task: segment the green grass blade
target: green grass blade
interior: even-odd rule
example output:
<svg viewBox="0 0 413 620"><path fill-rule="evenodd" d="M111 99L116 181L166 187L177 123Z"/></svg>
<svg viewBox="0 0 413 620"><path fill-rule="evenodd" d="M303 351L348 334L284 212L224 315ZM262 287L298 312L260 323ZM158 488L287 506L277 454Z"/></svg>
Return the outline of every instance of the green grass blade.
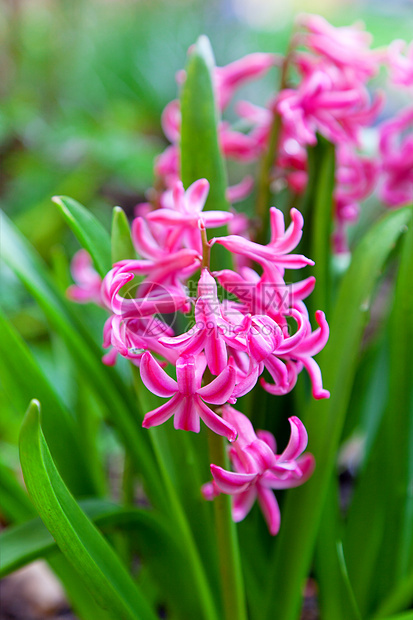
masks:
<svg viewBox="0 0 413 620"><path fill-rule="evenodd" d="M411 362L411 344L413 340L413 297L411 291L411 275L413 268L413 229L411 226L403 241L401 256L388 332L389 368L389 392L386 410L370 458L362 475L350 510L346 543L349 560L349 572L354 584L357 597L366 613L373 613L384 598L388 599L412 568L413 554L413 499L411 491L413 476L413 372ZM366 533L362 524L368 514L375 514L374 522ZM402 611L400 607L392 608L386 607L386 613Z"/></svg>
<svg viewBox="0 0 413 620"><path fill-rule="evenodd" d="M46 526L53 536L62 552L83 578L95 600L105 609L109 611L114 619L137 620L155 620L156 616L149 607L116 554L80 508L68 491L57 471L44 438L40 425L40 407L38 402L32 401L23 423L20 438L20 455L23 473L27 488L34 504Z"/></svg>
<svg viewBox="0 0 413 620"><path fill-rule="evenodd" d="M303 486L288 493L284 507L280 534L276 543L274 556L269 576L265 618L269 620L275 617L292 620L298 616L301 600L301 586L309 570L322 511L329 483L334 471L335 460L354 377L357 357L364 328L368 318L368 309L383 267L395 244L411 219L411 209L405 208L387 215L378 222L361 241L354 253L351 264L340 286L333 315L330 319L331 334L329 343L318 358L323 374L324 385L331 391L331 399L322 402L312 401L302 417L309 433L309 449L316 458L316 469L311 479Z"/></svg>
<svg viewBox="0 0 413 620"><path fill-rule="evenodd" d="M314 309L323 309L328 314L332 286L331 277L331 243L333 216L333 195L335 176L335 146L319 136L317 145L309 150L309 163L310 175L314 176L311 183L312 191L308 199L310 212L306 222L306 229L311 230L311 241L309 255L315 262L315 266L311 271L312 275L316 277L317 285L309 301Z"/></svg>
<svg viewBox="0 0 413 620"><path fill-rule="evenodd" d="M100 275L104 277L111 268L111 244L109 234L98 220L88 210L75 200L66 196L55 196L52 201L57 205L65 219L83 247L88 251L92 258L95 266Z"/></svg>
<svg viewBox="0 0 413 620"><path fill-rule="evenodd" d="M99 527L109 531L116 530L129 531L135 550L143 564L153 577L162 593L162 603L182 617L193 618L200 616L199 600L194 582L192 583L193 573L176 570L175 566L188 564L179 536L170 522L153 511L137 509L124 509L120 506L100 499L90 499L78 502L80 507L89 518ZM55 541L39 517L25 523L5 529L0 535L1 561L0 578L36 559L43 557L55 564L55 554L58 549ZM61 569L61 562L57 568Z"/></svg>
<svg viewBox="0 0 413 620"><path fill-rule="evenodd" d="M185 188L195 181L201 178L206 178L210 184L210 190L205 209L228 210L228 203L225 195L227 182L224 161L219 147L217 126L219 118L215 99L213 81L214 59L209 40L205 36L201 36L191 50L186 68L186 78L182 89L181 104L182 123L181 128L181 176Z"/></svg>
<svg viewBox="0 0 413 620"><path fill-rule="evenodd" d="M402 579L413 566L413 369L411 361L411 352L413 340L413 303L412 284L413 262L413 225L404 238L390 324L390 373L388 415L389 422L387 452L389 469L392 479L390 488L393 498L392 512L388 517L388 524L395 536L392 547L394 554L394 573L396 581Z"/></svg>
<svg viewBox="0 0 413 620"><path fill-rule="evenodd" d="M0 514L8 521L14 523L26 522L27 518L35 514L33 506L28 496L23 487L18 481L13 471L0 461L0 495L1 499L0 508Z"/></svg>
<svg viewBox="0 0 413 620"><path fill-rule="evenodd" d="M121 260L128 259L136 259L136 253L132 242L130 229L126 214L121 207L114 207L112 217L111 240L111 253L112 263L115 263Z"/></svg>
<svg viewBox="0 0 413 620"><path fill-rule="evenodd" d="M325 620L361 620L361 615L358 609L349 579L341 541L341 525L339 513L338 498L339 493L337 480L333 479L328 491L320 526L315 555L315 575L319 590L319 601L321 617Z"/></svg>
<svg viewBox="0 0 413 620"><path fill-rule="evenodd" d="M3 385L4 390L12 396L15 406L23 408L32 398L36 398L43 403L44 411L43 423L45 435L60 473L74 495L86 495L93 494L96 490L86 461L80 447L80 443L76 434L75 421L37 364L30 351L22 339L0 310L0 331L2 335L0 339L0 381ZM76 467L72 466L76 461Z"/></svg>
<svg viewBox="0 0 413 620"><path fill-rule="evenodd" d="M58 549L56 543L51 534L45 526L41 519L38 517L31 520L12 527L8 527L0 533L1 562L0 569L0 578L41 557L45 558ZM118 515L121 511L118 506L106 501L98 499L80 501L79 505L88 517L97 524L103 519L108 516Z"/></svg>

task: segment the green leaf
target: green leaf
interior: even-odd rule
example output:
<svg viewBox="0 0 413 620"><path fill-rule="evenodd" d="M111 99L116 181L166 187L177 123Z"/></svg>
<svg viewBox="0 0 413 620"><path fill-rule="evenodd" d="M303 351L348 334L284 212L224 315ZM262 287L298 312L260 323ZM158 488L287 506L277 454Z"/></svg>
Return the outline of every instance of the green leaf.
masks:
<svg viewBox="0 0 413 620"><path fill-rule="evenodd" d="M319 590L319 599L320 613L322 618L338 620L361 620L361 615L356 602L349 578L341 540L341 526L338 501L338 481L334 478L328 491L320 527L315 556L315 575Z"/></svg>
<svg viewBox="0 0 413 620"><path fill-rule="evenodd" d="M99 221L84 207L79 203L73 199L65 196L54 196L53 201L59 208L65 219L83 247L88 251L92 258L95 266L99 274L104 277L111 268L111 246L110 237L108 233Z"/></svg>
<svg viewBox="0 0 413 620"><path fill-rule="evenodd" d="M211 185L204 210L222 210L227 211L229 207L226 197L227 181L224 159L220 150L218 138L218 128L219 117L215 99L213 82L214 58L210 43L206 36L201 36L191 50L186 68L186 77L181 96L181 178L186 189L195 181L205 177ZM211 252L211 257L213 268L222 269L231 266L230 254L217 244ZM226 226L213 230L213 236L222 236L227 234Z"/></svg>
<svg viewBox="0 0 413 620"><path fill-rule="evenodd" d="M409 611L407 612L390 616L386 616L383 620L413 620L413 611Z"/></svg>
<svg viewBox="0 0 413 620"><path fill-rule="evenodd" d="M27 494L17 479L13 471L0 461L0 491L1 503L0 514L9 521L16 523L24 522L29 517L36 513ZM2 557L3 562L3 553L1 553Z"/></svg>
<svg viewBox="0 0 413 620"><path fill-rule="evenodd" d="M407 607L411 607L413 599L413 570L409 574L397 583L389 594L380 604L378 609L374 615L374 618L387 618L388 614L394 613L396 611ZM404 617L407 614L400 614L400 618ZM413 612L406 612L411 613L413 618Z"/></svg>
<svg viewBox="0 0 413 620"><path fill-rule="evenodd" d="M139 509L125 509L111 502L98 499L89 499L78 502L80 507L95 524L106 531L111 531L115 528L124 531L130 531L134 547L143 564L155 580L162 593L162 602L185 618L194 618L200 615L199 600L191 571L176 570L175 566L185 566L186 562L185 552L182 547L181 540L170 521L151 511ZM51 561L53 568L58 557L55 555L58 549L55 541L39 517L23 524L5 529L0 535L1 561L0 578L36 559L42 557ZM57 570L60 576L61 561Z"/></svg>
<svg viewBox="0 0 413 620"><path fill-rule="evenodd" d="M320 308L327 312L331 295L331 243L333 215L333 194L335 179L335 146L319 135L317 145L308 150L310 182L311 191L307 198L309 201L310 217L306 219L306 229L311 231L311 241L309 256L315 261L315 265L311 272L316 278L317 282L315 290L311 297L310 302L315 310Z"/></svg>
<svg viewBox="0 0 413 620"><path fill-rule="evenodd" d="M182 121L181 126L181 169L182 181L185 188L200 178L206 178L210 184L210 190L205 209L228 210L228 203L225 195L227 182L223 158L219 147L217 126L219 119L215 100L213 82L214 58L208 37L201 36L191 50L186 68L186 78L182 89L181 104Z"/></svg>
<svg viewBox="0 0 413 620"><path fill-rule="evenodd" d="M55 540L39 517L15 526L7 528L0 533L1 561L0 572L0 578L41 557L46 558L57 549ZM94 499L80 501L79 505L88 517L97 524L109 516L118 515L121 511L120 507L104 500Z"/></svg>
<svg viewBox="0 0 413 620"><path fill-rule="evenodd" d="M376 224L361 241L354 253L350 266L341 283L332 317L329 319L331 332L330 341L318 358L323 375L323 383L331 392L330 400L312 401L302 417L309 433L309 451L314 454L317 465L312 478L303 486L288 492L283 510L281 530L275 545L272 567L269 573L265 618L281 617L285 620L293 620L297 617L301 601L301 587L309 569L323 507L330 480L333 475L337 450L354 379L357 357L363 333L368 317L367 311L384 265L395 244L411 219L411 209L405 208L387 215ZM284 580L288 573L288 582Z"/></svg>
<svg viewBox="0 0 413 620"><path fill-rule="evenodd" d="M377 438L355 494L349 515L346 543L349 560L349 573L354 583L354 588L363 610L368 613L382 607L382 598L397 602L397 597L392 599L392 593L411 571L413 560L413 498L412 494L413 470L413 374L411 362L411 344L413 337L413 297L411 291L411 276L413 268L413 226L404 237L391 315L388 327L389 389L387 406ZM362 525L365 514L372 512L377 516L367 533ZM386 614L402 611L402 606L391 607L388 601L384 608ZM413 590L405 602L409 603L413 598Z"/></svg>
<svg viewBox="0 0 413 620"><path fill-rule="evenodd" d="M186 563L191 566L197 582L197 591L206 618L215 620L216 615L209 585L206 581L204 568L194 542L188 523L178 500L165 463L164 455L154 439L157 429L152 429L154 433L140 429L142 416L138 400L132 396L129 386L123 382L115 369L103 365L100 358L101 352L82 323L78 320L71 307L58 292L49 277L43 264L3 213L2 228L2 254L5 261L22 281L42 308L56 331L62 336L79 370L87 380L95 395L104 407L113 425L119 430L123 442L133 460L135 470L142 475L146 492L154 506L162 508L175 524L181 536L187 557ZM153 449L147 444L152 441Z"/></svg>
<svg viewBox="0 0 413 620"><path fill-rule="evenodd" d="M136 259L136 253L132 241L130 228L127 217L123 209L117 206L113 208L111 237L111 250L112 264L125 259Z"/></svg>
<svg viewBox="0 0 413 620"><path fill-rule="evenodd" d="M137 400L132 396L130 388L121 379L116 369L105 366L101 360L102 351L93 340L88 330L77 317L73 307L59 292L46 270L44 264L25 239L21 237L2 211L1 232L2 258L24 284L43 310L54 329L61 335L73 357L73 361L85 378L109 416L113 424L120 432L124 443L128 448L133 458L136 470L143 473L148 493L151 499L161 505L165 503L164 494L157 475L153 455L148 445L148 436L139 429L142 417Z"/></svg>
<svg viewBox="0 0 413 620"><path fill-rule="evenodd" d="M0 310L0 331L2 335L0 339L0 380L5 391L11 395L16 408L24 408L32 398L37 398L43 403L44 409L43 421L45 434L58 468L67 485L75 495L85 495L92 494L96 491L89 468L80 448L80 443L76 433L75 422L63 403L40 369L27 346ZM72 467L74 461L77 467Z"/></svg>
<svg viewBox="0 0 413 620"><path fill-rule="evenodd" d="M149 607L114 551L87 517L67 490L54 464L40 426L40 404L32 400L22 426L20 440L20 456L24 478L30 496L42 519L63 553L87 584L91 594L102 607L110 612L114 619L137 620L155 620L156 616Z"/></svg>

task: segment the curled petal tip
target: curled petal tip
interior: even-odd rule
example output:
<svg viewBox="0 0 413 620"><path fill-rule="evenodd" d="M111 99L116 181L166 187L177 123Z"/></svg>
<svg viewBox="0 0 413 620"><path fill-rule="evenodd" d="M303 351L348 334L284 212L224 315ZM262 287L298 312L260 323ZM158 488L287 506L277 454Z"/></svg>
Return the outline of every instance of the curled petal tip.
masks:
<svg viewBox="0 0 413 620"><path fill-rule="evenodd" d="M326 399L330 398L330 392L327 390L323 389L316 393L313 393L313 397L317 400Z"/></svg>

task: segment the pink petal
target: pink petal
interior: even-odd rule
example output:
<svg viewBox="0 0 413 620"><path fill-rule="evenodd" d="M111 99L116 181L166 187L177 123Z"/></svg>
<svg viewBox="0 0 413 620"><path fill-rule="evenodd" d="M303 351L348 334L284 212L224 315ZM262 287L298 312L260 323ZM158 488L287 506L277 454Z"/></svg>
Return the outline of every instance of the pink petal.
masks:
<svg viewBox="0 0 413 620"><path fill-rule="evenodd" d="M236 373L235 369L231 366L227 366L214 380L205 386L197 390L197 393L207 402L211 404L224 404L232 394L235 385Z"/></svg>
<svg viewBox="0 0 413 620"><path fill-rule="evenodd" d="M132 226L132 239L135 247L138 253L145 258L150 259L156 259L163 256L163 252L156 243L151 234L148 226L144 219L140 217L133 219Z"/></svg>
<svg viewBox="0 0 413 620"><path fill-rule="evenodd" d="M281 516L277 501L272 491L261 486L262 485L257 485L257 489L258 501L269 529L270 534L274 536L279 532Z"/></svg>
<svg viewBox="0 0 413 620"><path fill-rule="evenodd" d="M277 355L281 355L290 352L298 346L302 342L306 335L307 331L307 326L308 324L306 320L303 320L302 314L295 309L291 309L289 316L291 316L297 321L298 327L296 332L291 336L285 338L281 345L276 348L275 353Z"/></svg>
<svg viewBox="0 0 413 620"><path fill-rule="evenodd" d="M310 377L312 385L312 394L315 399L321 399L330 397L330 391L323 389L322 382L322 378L321 371L317 363L310 357L304 356L299 358L301 362L306 369Z"/></svg>
<svg viewBox="0 0 413 620"><path fill-rule="evenodd" d="M143 382L148 389L155 394L162 397L169 397L176 393L178 388L177 382L170 377L159 365L149 352L146 351L142 357L140 365L140 373Z"/></svg>
<svg viewBox="0 0 413 620"><path fill-rule="evenodd" d="M108 366L113 366L116 364L116 360L118 352L115 348L112 348L111 350L104 355L103 354L102 361L103 363Z"/></svg>
<svg viewBox="0 0 413 620"><path fill-rule="evenodd" d="M237 434L236 429L208 407L198 396L194 400L194 405L196 406L198 414L205 424L214 432L219 435L224 436L231 442L235 441Z"/></svg>
<svg viewBox="0 0 413 620"><path fill-rule="evenodd" d="M282 211L274 207L270 207L270 218L271 234L271 238L270 243L273 244L277 243L283 237L285 233L285 228L284 215Z"/></svg>
<svg viewBox="0 0 413 620"><path fill-rule="evenodd" d="M214 480L218 487L222 492L230 495L240 493L246 490L257 478L257 474L239 473L231 472L213 464L210 467Z"/></svg>
<svg viewBox="0 0 413 620"><path fill-rule="evenodd" d="M233 391L230 397L236 399L243 396L251 391L257 382L260 373L260 369L259 365L257 365L251 369L245 377L238 382Z"/></svg>
<svg viewBox="0 0 413 620"><path fill-rule="evenodd" d="M275 453L277 448L276 441L274 435L270 432L266 430L258 430L256 434L259 439L267 444L271 450Z"/></svg>
<svg viewBox="0 0 413 620"><path fill-rule="evenodd" d="M209 182L205 179L199 179L190 185L186 191L185 196L186 206L189 213L193 213L194 212L199 213L203 208L205 204L209 191Z"/></svg>
<svg viewBox="0 0 413 620"><path fill-rule="evenodd" d="M190 215L186 213L167 208L161 208L148 214L147 220L164 226L189 225L196 226L199 218L199 214Z"/></svg>
<svg viewBox="0 0 413 620"><path fill-rule="evenodd" d="M298 487L308 480L311 476L315 467L315 460L312 454L307 453L298 459L296 471L289 472L282 476L281 478L279 474L270 471L266 471L260 478L260 485L277 490L281 490Z"/></svg>
<svg viewBox="0 0 413 620"><path fill-rule="evenodd" d="M286 393L284 392L274 392L275 389L279 390L280 389L282 390L287 388L288 384L288 370L285 364L279 359L276 356L272 355L265 359L264 363L266 367L270 373L275 383L275 385L270 384L263 379L261 379L261 384L265 390L272 394L277 393Z"/></svg>
<svg viewBox="0 0 413 620"><path fill-rule="evenodd" d="M159 339L159 342L166 347L173 349L179 353L179 355L189 355L196 356L203 350L205 342L206 336L203 330L199 329L195 325L189 332L173 337L163 337Z"/></svg>
<svg viewBox="0 0 413 620"><path fill-rule="evenodd" d="M176 410L180 403L182 396L176 393L168 402L153 410L147 413L145 416L142 424L143 428L148 428L160 425L166 421L173 416Z"/></svg>
<svg viewBox="0 0 413 620"><path fill-rule="evenodd" d="M229 222L234 218L234 214L230 212L220 211L215 211L211 210L203 212L201 216L206 228L210 228L219 227Z"/></svg>
<svg viewBox="0 0 413 620"><path fill-rule="evenodd" d="M199 433L200 429L200 419L196 409L193 404L193 398L190 396L183 396L177 405L174 416L174 428Z"/></svg>
<svg viewBox="0 0 413 620"><path fill-rule="evenodd" d="M217 329L213 329L206 339L205 344L205 353L209 369L213 375L217 375L225 369L228 357L225 343L223 339L217 335Z"/></svg>
<svg viewBox="0 0 413 620"><path fill-rule="evenodd" d="M290 212L291 219L292 221L283 238L272 240L270 244L277 253L287 253L293 250L300 242L302 235L302 229L304 224L304 220L302 214L297 209L293 208Z"/></svg>
<svg viewBox="0 0 413 620"><path fill-rule="evenodd" d="M247 257L258 262L265 260L271 262L278 263L284 268L301 268L307 265L314 265L314 261L302 255L289 254L285 256L282 254L277 254L276 250L269 246L264 246L249 240L233 235L229 235L226 237L212 239L212 243L218 243L230 251Z"/></svg>
<svg viewBox="0 0 413 620"><path fill-rule="evenodd" d="M251 422L248 417L229 405L225 405L222 410L223 412L223 418L237 430L238 434L237 439L237 443L242 449L251 443L257 438Z"/></svg>
<svg viewBox="0 0 413 620"><path fill-rule="evenodd" d="M162 128L165 134L169 141L173 143L178 141L180 137L180 129L181 121L180 104L178 100L174 100L169 102L165 108L162 115Z"/></svg>
<svg viewBox="0 0 413 620"><path fill-rule="evenodd" d="M235 185L228 187L226 191L226 197L229 203L231 204L239 202L243 200L252 192L254 185L254 178L248 174L242 181Z"/></svg>
<svg viewBox="0 0 413 620"><path fill-rule="evenodd" d="M320 326L300 344L296 351L297 355L306 355L313 356L320 352L326 346L329 336L329 327L324 314L322 311L318 310L315 314L317 323Z"/></svg>
<svg viewBox="0 0 413 620"><path fill-rule="evenodd" d="M258 466L260 473L272 467L276 464L276 456L267 443L257 438L246 448L248 452L252 457Z"/></svg>
<svg viewBox="0 0 413 620"><path fill-rule="evenodd" d="M205 500L211 501L211 500L215 499L215 497L219 496L221 492L214 481L210 481L212 482L205 483L201 488L201 492Z"/></svg>
<svg viewBox="0 0 413 620"><path fill-rule="evenodd" d="M308 440L308 436L305 427L298 417L292 415L289 419L291 432L289 441L285 449L279 457L277 457L277 461L283 462L284 461L294 460L298 458L307 446Z"/></svg>
<svg viewBox="0 0 413 620"><path fill-rule="evenodd" d="M176 368L177 381L179 392L183 395L194 395L199 384L196 379L196 365L194 356L190 355L184 355L177 359Z"/></svg>
<svg viewBox="0 0 413 620"><path fill-rule="evenodd" d="M232 518L236 523L241 521L247 516L255 502L257 497L257 491L255 486L251 486L251 487L240 493L233 495L232 502Z"/></svg>

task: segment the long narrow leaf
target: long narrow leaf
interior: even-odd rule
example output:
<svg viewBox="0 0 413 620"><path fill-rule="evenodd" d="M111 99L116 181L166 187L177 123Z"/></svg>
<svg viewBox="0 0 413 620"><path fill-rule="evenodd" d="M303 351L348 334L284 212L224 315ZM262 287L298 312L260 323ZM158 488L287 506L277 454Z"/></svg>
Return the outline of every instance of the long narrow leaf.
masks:
<svg viewBox="0 0 413 620"><path fill-rule="evenodd" d="M378 278L390 252L411 219L411 210L407 208L390 214L380 220L363 239L354 253L350 267L342 281L335 306L335 311L330 320L331 335L329 343L319 357L324 383L331 392L331 399L319 402L313 401L303 415L309 434L309 450L315 455L317 466L312 478L302 487L288 493L283 513L283 522L277 542L272 567L269 576L265 618L281 617L285 620L292 620L297 617L301 601L301 587L309 569L323 506L330 479L334 470L335 458L354 377L355 364L369 308Z"/></svg>
<svg viewBox="0 0 413 620"><path fill-rule="evenodd" d="M67 490L54 464L40 426L40 407L38 402L32 401L22 426L20 441L20 454L23 473L29 493L42 519L64 554L83 578L95 600L111 613L114 619L137 620L155 620L156 617L135 585L116 554L87 517Z"/></svg>
<svg viewBox="0 0 413 620"><path fill-rule="evenodd" d="M77 237L84 248L89 252L100 275L104 277L111 267L111 244L109 234L98 220L94 217L92 213L75 200L65 196L54 196L53 201L59 208L65 219Z"/></svg>
<svg viewBox="0 0 413 620"><path fill-rule="evenodd" d="M75 422L57 394L44 375L34 359L30 351L22 339L0 310L0 380L5 391L13 396L15 406L23 408L32 398L36 398L44 404L44 431L54 459L61 474L66 483L75 495L87 495L95 493L95 489L86 460L81 452L79 440L76 436ZM73 467L72 461L77 463L77 467Z"/></svg>
<svg viewBox="0 0 413 620"><path fill-rule="evenodd" d="M413 267L413 229L410 228L404 239L389 328L389 396L386 411L371 456L363 473L350 510L346 546L349 562L349 573L354 583L355 591L365 613L373 613L381 604L383 598L390 600L393 591L411 570L413 553L413 501L411 490L413 475L413 408L412 404L413 374L411 362L411 343L413 339L413 297L411 291L411 275ZM371 511L376 515L367 533L362 525L363 518ZM391 608L387 604L386 613L402 611L400 607Z"/></svg>

